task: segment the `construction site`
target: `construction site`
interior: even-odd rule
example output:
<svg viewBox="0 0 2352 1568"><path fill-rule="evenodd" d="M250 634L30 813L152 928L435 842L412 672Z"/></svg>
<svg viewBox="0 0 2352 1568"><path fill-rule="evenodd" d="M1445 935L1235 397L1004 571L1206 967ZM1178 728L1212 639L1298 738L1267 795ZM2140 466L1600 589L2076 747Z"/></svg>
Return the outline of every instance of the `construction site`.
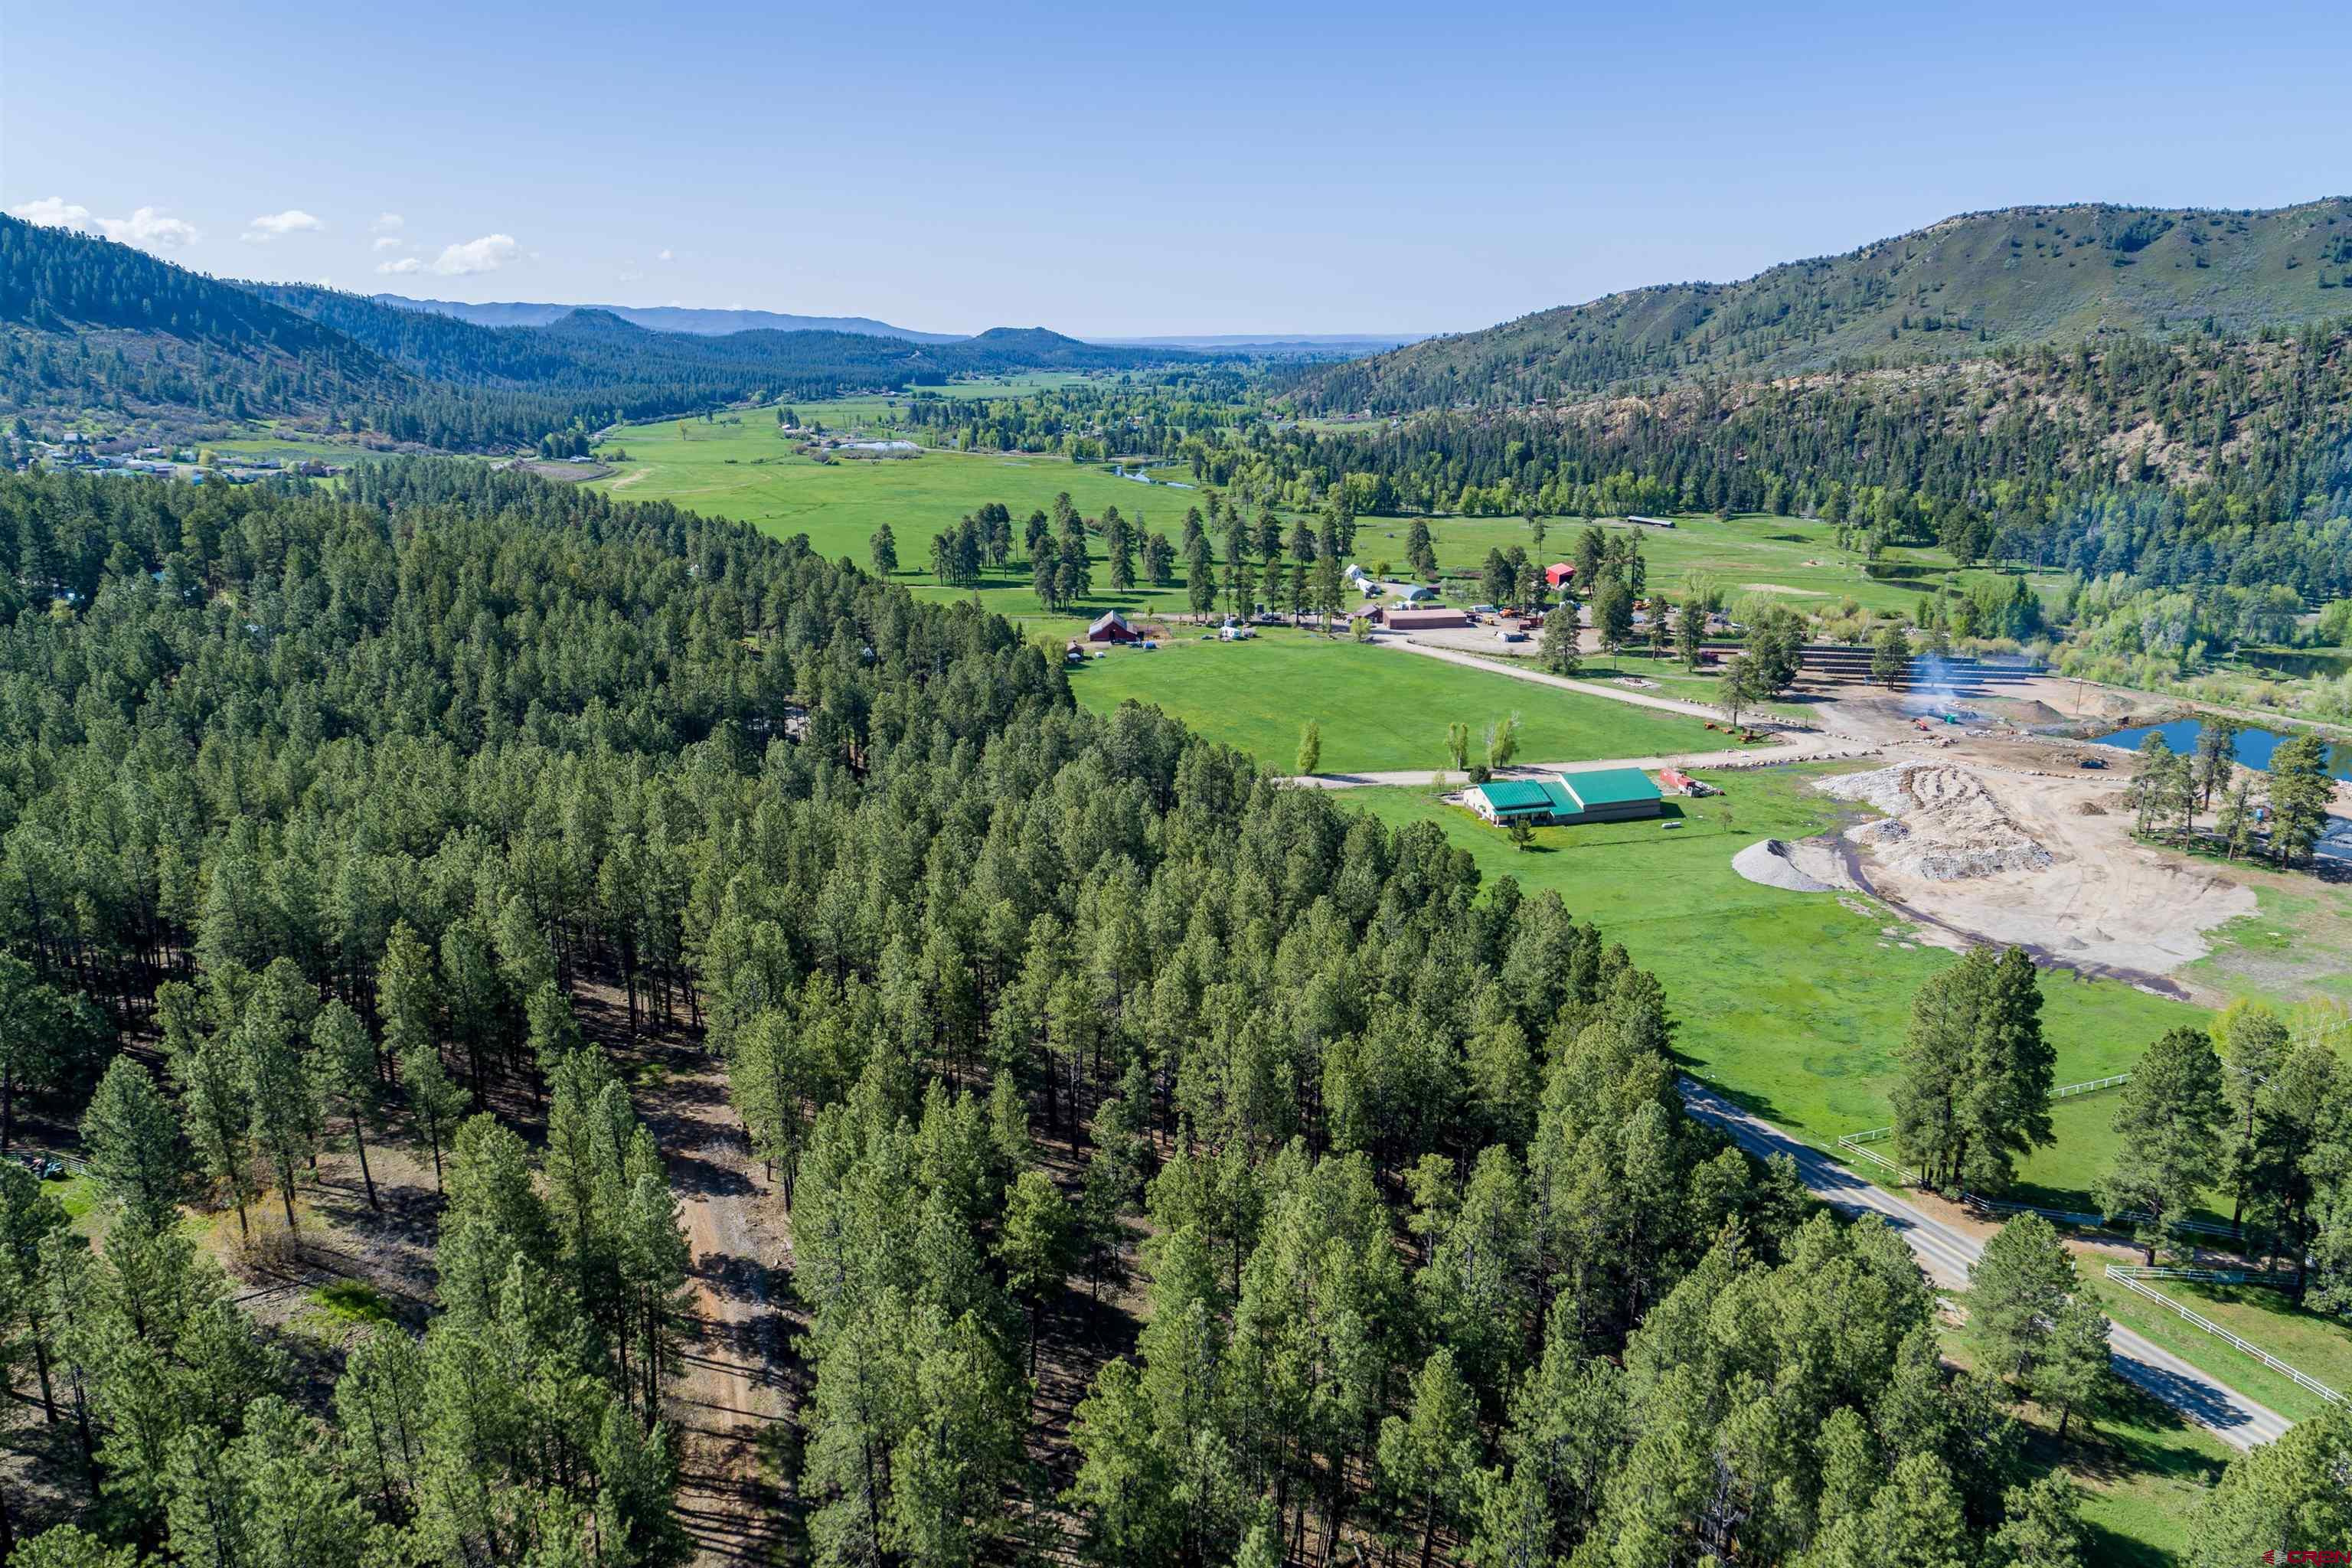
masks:
<svg viewBox="0 0 2352 1568"><path fill-rule="evenodd" d="M1892 690L1869 684L1867 650L1807 648L1797 694L1821 729L1874 749L1881 765L1819 779L1813 787L1853 807L1853 819L1834 832L1795 844L1751 845L1734 864L1748 879L1783 887L1867 892L1912 922L1918 941L1959 950L1982 942L2021 945L2047 964L2126 982L2163 995L2211 1002L2178 973L2209 952L2215 928L2257 910L2257 883L2277 874L2265 864L2233 863L2137 840L2128 791L2140 760L2099 740L2117 729L2179 710L2177 703L2068 680L2029 667L1924 658L1913 661L1910 683ZM2332 832L2352 833L2352 794L2339 785ZM2332 880L2338 868L2324 862L2308 876Z"/></svg>

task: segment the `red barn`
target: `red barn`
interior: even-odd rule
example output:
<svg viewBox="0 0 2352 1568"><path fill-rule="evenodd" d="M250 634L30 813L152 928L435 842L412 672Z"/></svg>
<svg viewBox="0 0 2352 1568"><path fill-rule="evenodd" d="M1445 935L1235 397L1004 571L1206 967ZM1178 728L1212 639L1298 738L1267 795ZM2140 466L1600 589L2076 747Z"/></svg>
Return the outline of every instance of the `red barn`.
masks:
<svg viewBox="0 0 2352 1568"><path fill-rule="evenodd" d="M1545 572L1546 584L1555 591L1564 588L1575 576L1575 567L1572 563L1558 563L1546 567Z"/></svg>
<svg viewBox="0 0 2352 1568"><path fill-rule="evenodd" d="M1109 611L1089 626L1086 639L1090 642L1105 642L1119 644L1132 643L1139 640L1139 636L1118 611Z"/></svg>

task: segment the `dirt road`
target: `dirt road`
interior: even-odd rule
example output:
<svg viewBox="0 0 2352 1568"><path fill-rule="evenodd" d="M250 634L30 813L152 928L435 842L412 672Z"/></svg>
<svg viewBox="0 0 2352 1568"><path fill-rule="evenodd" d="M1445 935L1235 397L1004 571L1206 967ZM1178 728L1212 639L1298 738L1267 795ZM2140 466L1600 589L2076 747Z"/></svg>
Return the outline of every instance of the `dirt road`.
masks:
<svg viewBox="0 0 2352 1568"><path fill-rule="evenodd" d="M1373 637L1374 646L1392 647L1469 668L1567 690L1690 717L1721 721L1721 709L1677 699L1654 696L1618 686L1559 676L1456 649L1404 637L1384 635ZM1748 727L1761 731L1797 732L1805 728L1759 717L1749 720Z"/></svg>
<svg viewBox="0 0 2352 1568"><path fill-rule="evenodd" d="M1670 766L1681 768L1744 768L1865 757L1876 754L1876 748L1826 737L1790 736L1790 743L1647 757L1514 764L1495 771L1497 778L1534 778L1582 770L1629 768L1654 771ZM1390 785L1422 786L1436 782L1454 786L1468 783L1468 774L1446 770L1421 769L1293 776L1281 782L1307 787L1334 790Z"/></svg>
<svg viewBox="0 0 2352 1568"><path fill-rule="evenodd" d="M1789 1153L1809 1190L1833 1206L1849 1212L1870 1211L1886 1220L1908 1244L1933 1285L1941 1289L1965 1289L1969 1268L1983 1251L1981 1242L1861 1177L1843 1165L1687 1079L1678 1085L1686 1108L1696 1117L1722 1128L1744 1147L1759 1155ZM2115 1371L2239 1450L2281 1437L2293 1423L2126 1329L2114 1325L2108 1339Z"/></svg>
<svg viewBox="0 0 2352 1568"><path fill-rule="evenodd" d="M637 1096L641 1114L664 1150L692 1252L691 1326L670 1408L682 1441L679 1511L706 1568L733 1568L772 1561L788 1505L775 1486L762 1440L781 1436L790 1405L783 1321L770 1301L769 1264L783 1253L774 1216L778 1211L726 1092L723 1068L715 1059L687 1048L673 1048L667 1079Z"/></svg>

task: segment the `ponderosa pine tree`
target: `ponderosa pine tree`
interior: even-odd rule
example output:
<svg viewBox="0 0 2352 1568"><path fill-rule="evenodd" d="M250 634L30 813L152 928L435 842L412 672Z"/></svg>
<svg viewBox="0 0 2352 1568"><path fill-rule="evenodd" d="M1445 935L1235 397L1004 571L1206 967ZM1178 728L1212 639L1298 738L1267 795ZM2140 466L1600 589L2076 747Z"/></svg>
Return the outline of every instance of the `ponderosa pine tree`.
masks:
<svg viewBox="0 0 2352 1568"><path fill-rule="evenodd" d="M109 1204L149 1227L167 1222L184 1195L188 1169L177 1110L143 1066L125 1054L110 1061L83 1117L80 1131L91 1176Z"/></svg>
<svg viewBox="0 0 2352 1568"><path fill-rule="evenodd" d="M1998 1192L2010 1184L2017 1157L2053 1140L2048 1107L2054 1054L2041 1032L2039 975L2023 950L2012 947L1997 953L1990 948L1976 948L1924 984L1916 999L1894 1092L1895 1140L1904 1157L1916 1163L1929 1186Z"/></svg>
<svg viewBox="0 0 2352 1568"><path fill-rule="evenodd" d="M2012 1383L2021 1396L2036 1398L2061 1408L2062 1426L2074 1409L2095 1402L2107 1370L2106 1321L2084 1297L2074 1261L2048 1221L2030 1213L2009 1220L1990 1240L1970 1271L1966 1336L1985 1374Z"/></svg>
<svg viewBox="0 0 2352 1568"><path fill-rule="evenodd" d="M1573 600L1565 599L1546 614L1542 623L1539 645L1539 661L1549 672L1564 677L1575 677L1580 668L1579 608Z"/></svg>
<svg viewBox="0 0 2352 1568"><path fill-rule="evenodd" d="M1384 1418L1378 1441L1377 1466L1390 1501L1411 1538L1417 1537L1420 1568L1429 1568L1439 1531L1457 1531L1473 1494L1473 1483L1482 1447L1475 1396L1455 1370L1451 1352L1441 1345L1411 1377L1408 1415Z"/></svg>
<svg viewBox="0 0 2352 1568"><path fill-rule="evenodd" d="M425 1139L432 1153L437 1189L445 1185L443 1152L463 1113L467 1100L466 1090L448 1078L437 1048L428 1043L412 1047L400 1055L398 1061L401 1086L416 1131Z"/></svg>
<svg viewBox="0 0 2352 1568"><path fill-rule="evenodd" d="M2352 1412L2336 1404L2314 1419L2296 1423L2283 1437L2234 1457L2216 1485L2205 1495L2191 1521L2187 1562L2196 1568L2221 1568L2273 1554L2282 1562L2293 1552L2338 1550L2328 1543L2352 1539L2352 1493L2342 1484L2347 1464L2352 1464Z"/></svg>
<svg viewBox="0 0 2352 1568"><path fill-rule="evenodd" d="M2121 1142L2097 1185L2096 1195L2105 1218L2129 1215L2149 1267L2154 1266L2157 1247L2220 1173L2225 1105L2221 1066L2205 1030L2187 1027L2168 1031L2142 1057L2124 1088L2113 1126Z"/></svg>
<svg viewBox="0 0 2352 1568"><path fill-rule="evenodd" d="M2241 1234L2249 1189L2260 1155L2257 1118L2264 1091L2289 1055L2293 1044L2286 1027L2268 1005L2245 998L2232 1003L2213 1020L2212 1033L2221 1063L2221 1090L2229 1111L2221 1156L2233 1194L2232 1230Z"/></svg>

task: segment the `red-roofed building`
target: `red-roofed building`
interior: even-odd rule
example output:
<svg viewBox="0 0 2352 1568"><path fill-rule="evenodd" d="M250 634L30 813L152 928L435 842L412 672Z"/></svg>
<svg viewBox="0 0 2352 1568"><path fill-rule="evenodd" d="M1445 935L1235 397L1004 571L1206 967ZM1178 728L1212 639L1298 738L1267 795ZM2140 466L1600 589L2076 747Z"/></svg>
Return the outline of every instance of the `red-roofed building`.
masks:
<svg viewBox="0 0 2352 1568"><path fill-rule="evenodd" d="M1555 591L1561 589L1570 583L1575 574L1575 567L1572 563L1558 563L1546 567L1545 572L1546 584Z"/></svg>

